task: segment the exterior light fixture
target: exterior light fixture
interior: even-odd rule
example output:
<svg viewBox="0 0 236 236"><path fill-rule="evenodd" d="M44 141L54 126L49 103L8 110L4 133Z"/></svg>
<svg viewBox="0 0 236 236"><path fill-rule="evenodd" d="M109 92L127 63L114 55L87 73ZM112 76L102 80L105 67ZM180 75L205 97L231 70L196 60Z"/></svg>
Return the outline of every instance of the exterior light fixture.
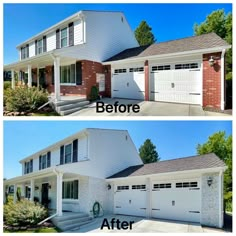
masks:
<svg viewBox="0 0 236 236"><path fill-rule="evenodd" d="M35 186L35 190L38 190L40 188L37 186Z"/></svg>
<svg viewBox="0 0 236 236"><path fill-rule="evenodd" d="M48 185L48 189L51 189L51 185Z"/></svg>
<svg viewBox="0 0 236 236"><path fill-rule="evenodd" d="M209 64L212 68L214 66L215 62L215 60L213 56L211 56L211 58L209 60Z"/></svg>
<svg viewBox="0 0 236 236"><path fill-rule="evenodd" d="M107 186L108 191L109 190L111 189L111 185L109 183Z"/></svg>
<svg viewBox="0 0 236 236"><path fill-rule="evenodd" d="M207 183L209 187L211 186L213 181L212 177L209 176L207 179Z"/></svg>

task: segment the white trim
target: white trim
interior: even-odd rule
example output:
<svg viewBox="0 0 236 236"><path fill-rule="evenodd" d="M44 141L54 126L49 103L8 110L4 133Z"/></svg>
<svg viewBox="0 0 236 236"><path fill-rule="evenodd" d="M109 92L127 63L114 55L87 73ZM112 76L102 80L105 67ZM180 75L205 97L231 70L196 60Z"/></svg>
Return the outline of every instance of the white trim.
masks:
<svg viewBox="0 0 236 236"><path fill-rule="evenodd" d="M68 26L60 28L60 48L65 48L69 46L69 27ZM65 30L66 28L67 36L66 37L67 41L67 45L62 47L61 43L62 39L61 34L62 30ZM65 39L64 37L63 39Z"/></svg>
<svg viewBox="0 0 236 236"><path fill-rule="evenodd" d="M219 185L218 183L219 191L219 228L222 228L223 226L222 211L222 196L223 198L222 193L222 171L220 171L219 174Z"/></svg>
<svg viewBox="0 0 236 236"><path fill-rule="evenodd" d="M221 59L221 110L224 110L225 108L225 96L224 92L225 86L224 87L225 83L224 84L225 80L224 81L225 74L225 70L224 66L225 62L224 56L225 58L225 49L222 50Z"/></svg>

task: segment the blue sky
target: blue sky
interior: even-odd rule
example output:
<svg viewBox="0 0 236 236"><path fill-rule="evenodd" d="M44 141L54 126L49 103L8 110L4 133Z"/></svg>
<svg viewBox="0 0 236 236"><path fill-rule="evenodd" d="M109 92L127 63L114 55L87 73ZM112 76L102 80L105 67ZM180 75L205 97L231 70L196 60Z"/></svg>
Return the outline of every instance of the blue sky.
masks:
<svg viewBox="0 0 236 236"><path fill-rule="evenodd" d="M196 147L198 143L202 144L207 140L209 136L218 131L225 131L227 135L232 134L232 121L56 121L4 121L4 177L9 178L21 175L21 167L18 161L42 149L85 128L99 128L122 129L128 130L134 143L138 149L148 137L150 138L157 148L158 153L162 160L194 155L196 154Z"/></svg>
<svg viewBox="0 0 236 236"><path fill-rule="evenodd" d="M225 9L225 13L232 12L232 4L140 4L116 4L111 4L4 4L4 64L8 64L18 60L18 55L16 50L16 46L34 35L58 22L80 10L100 10L123 11L134 31L142 20L146 20L151 27L158 43L169 40L191 36L193 35L193 27L194 23L199 23L203 22L208 14L217 9Z"/></svg>

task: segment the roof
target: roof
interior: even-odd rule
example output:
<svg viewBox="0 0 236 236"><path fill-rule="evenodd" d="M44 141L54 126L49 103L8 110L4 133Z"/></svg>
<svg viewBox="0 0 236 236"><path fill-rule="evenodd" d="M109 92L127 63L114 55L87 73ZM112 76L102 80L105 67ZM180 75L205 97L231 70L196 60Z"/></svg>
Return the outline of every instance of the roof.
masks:
<svg viewBox="0 0 236 236"><path fill-rule="evenodd" d="M225 168L226 166L223 161L219 159L220 158L213 153L209 153L211 154L207 154L195 156L181 158L169 160L146 164L142 165L132 166L125 169L107 178L108 179L138 176L165 173L190 170L204 169L222 167L220 168Z"/></svg>
<svg viewBox="0 0 236 236"><path fill-rule="evenodd" d="M148 46L144 46L127 49L112 57L107 60L106 61L106 62L110 61L114 61L127 59L144 57L151 56L166 54L175 53L198 50L213 48L224 47L229 47L230 45L224 40L216 34L214 33L209 33L201 35L189 37L187 38L179 39L165 42L153 44Z"/></svg>

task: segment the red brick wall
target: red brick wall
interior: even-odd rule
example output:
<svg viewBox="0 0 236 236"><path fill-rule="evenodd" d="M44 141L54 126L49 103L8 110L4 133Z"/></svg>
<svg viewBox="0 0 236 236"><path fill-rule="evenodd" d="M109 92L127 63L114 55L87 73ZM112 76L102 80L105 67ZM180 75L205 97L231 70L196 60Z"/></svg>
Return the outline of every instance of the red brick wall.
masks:
<svg viewBox="0 0 236 236"><path fill-rule="evenodd" d="M145 61L144 67L145 79L145 101L149 101L149 70L148 61Z"/></svg>
<svg viewBox="0 0 236 236"><path fill-rule="evenodd" d="M106 96L107 97L111 97L111 65L105 65L107 66L103 66L103 72L105 75L105 91L102 95Z"/></svg>
<svg viewBox="0 0 236 236"><path fill-rule="evenodd" d="M218 109L222 108L221 107L221 54L219 51L218 53L214 53L206 54L203 55L203 107L210 107ZM209 64L209 60L212 55L215 59L215 64L212 68Z"/></svg>

